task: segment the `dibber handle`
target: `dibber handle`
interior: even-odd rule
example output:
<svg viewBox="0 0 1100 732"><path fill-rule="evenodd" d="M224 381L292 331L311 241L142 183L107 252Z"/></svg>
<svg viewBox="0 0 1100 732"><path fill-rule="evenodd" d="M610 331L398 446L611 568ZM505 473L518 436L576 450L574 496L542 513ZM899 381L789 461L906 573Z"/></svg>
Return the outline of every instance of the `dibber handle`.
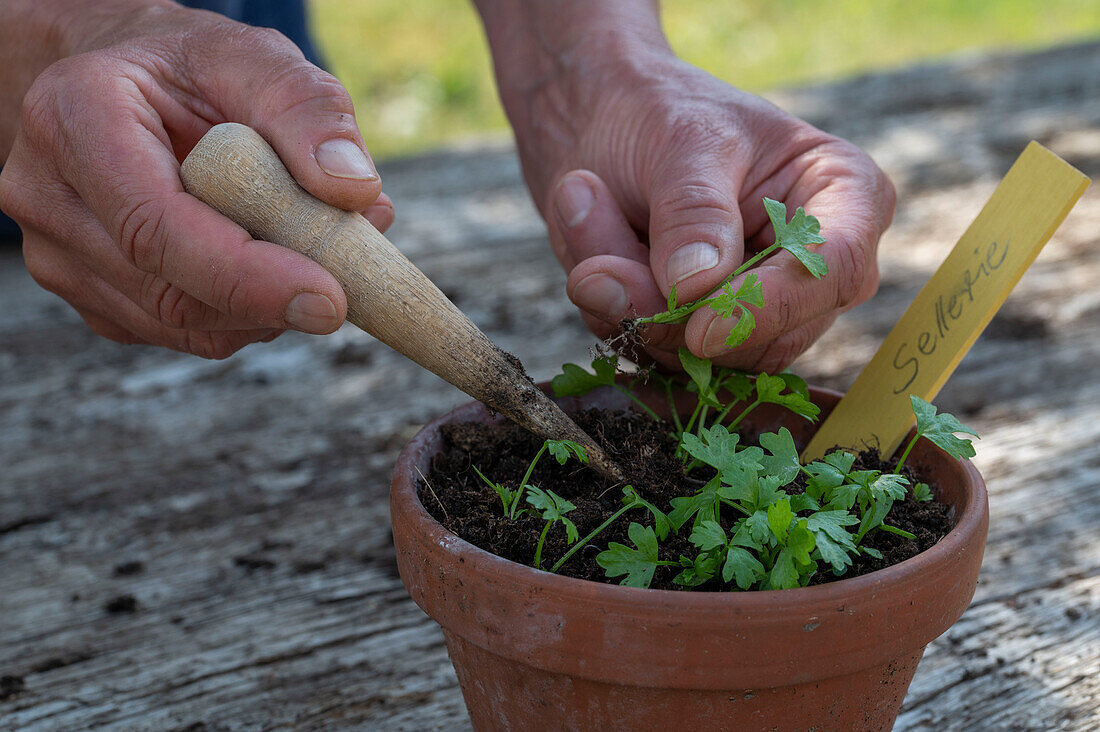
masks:
<svg viewBox="0 0 1100 732"><path fill-rule="evenodd" d="M434 284L361 215L330 206L300 188L269 144L253 129L233 122L211 127L181 165L181 178L187 191L245 228L256 238L285 246L313 259L331 273L343 287L348 301L348 320L417 363L540 436L577 441L588 449L593 466L613 478L620 473L597 445L527 378Z"/></svg>

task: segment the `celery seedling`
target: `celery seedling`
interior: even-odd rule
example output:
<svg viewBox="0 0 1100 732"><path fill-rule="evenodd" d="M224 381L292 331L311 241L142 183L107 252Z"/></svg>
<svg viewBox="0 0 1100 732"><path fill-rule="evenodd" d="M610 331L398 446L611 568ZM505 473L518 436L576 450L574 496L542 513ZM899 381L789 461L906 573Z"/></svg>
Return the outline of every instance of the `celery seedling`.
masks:
<svg viewBox="0 0 1100 732"><path fill-rule="evenodd" d="M561 523L566 531L568 544L572 544L577 541L579 535L576 525L564 515L576 508L574 504L562 498L553 492L533 486L528 486L526 500L537 510L541 511L541 517L546 521L539 538L534 557L534 565L537 569L541 569L541 561L542 551L548 531L554 523Z"/></svg>
<svg viewBox="0 0 1100 732"><path fill-rule="evenodd" d="M764 205L775 231L775 242L744 262L708 296L683 305L678 303L675 285L670 291L665 312L636 319L634 324L676 324L686 322L692 313L704 306L708 306L726 319L739 311L741 316L726 338L726 345L733 348L747 340L755 326L755 318L747 306L764 307L764 297L759 278L751 272L735 291L732 286L732 280L778 250L783 249L795 256L813 277L820 279L828 272L823 256L809 250L808 246L824 243L825 239L820 234L820 224L815 217L807 215L802 207L797 208L789 223L785 204L764 197Z"/></svg>
<svg viewBox="0 0 1100 732"><path fill-rule="evenodd" d="M894 472L899 473L907 457L919 438L924 437L956 459L970 458L976 454L971 440L957 437L955 433L963 433L978 437L972 429L964 425L955 417L948 413L938 413L935 406L912 394L910 399L916 419L916 433L903 451Z"/></svg>

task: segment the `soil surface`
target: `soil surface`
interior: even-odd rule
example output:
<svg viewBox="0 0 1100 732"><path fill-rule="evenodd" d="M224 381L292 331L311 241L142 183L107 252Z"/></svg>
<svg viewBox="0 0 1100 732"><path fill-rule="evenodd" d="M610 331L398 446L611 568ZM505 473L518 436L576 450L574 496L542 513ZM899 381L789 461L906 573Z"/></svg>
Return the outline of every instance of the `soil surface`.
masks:
<svg viewBox="0 0 1100 732"><path fill-rule="evenodd" d="M444 449L433 458L427 482L420 483L417 495L430 514L450 530L476 546L513 561L533 566L533 558L545 520L531 515L505 518L499 496L475 473L474 466L492 480L515 489L543 441L512 423L492 424L468 422L443 427ZM628 472L627 480L643 498L668 512L671 499L696 493L710 476L698 469L687 475L675 455L676 441L670 434L672 426L635 412L592 409L575 414L574 419ZM862 544L880 550L882 560L861 555L843 577L835 577L830 570L819 572L811 581L812 585L860 575L901 562L931 547L952 529L948 506L935 501L920 503L909 497L893 505L886 522L916 535L914 540L883 531L871 531ZM573 459L562 466L546 454L539 461L528 483L554 492L577 506L568 515L583 538L621 507L622 489ZM617 584L621 578L607 578L594 558L613 541L631 545L626 533L631 522L653 523L643 509L626 512L596 538L595 542L581 549L560 569L559 574L581 579ZM660 542L660 559L672 561L698 553L683 530ZM563 527L556 525L550 528L543 550L543 567L549 567L570 548ZM655 572L652 589L688 589L672 582L681 568L662 566ZM892 470L895 464L881 461L876 451L866 451L857 458L856 469ZM789 493L801 492L801 477L785 489ZM693 590L723 589L714 581Z"/></svg>

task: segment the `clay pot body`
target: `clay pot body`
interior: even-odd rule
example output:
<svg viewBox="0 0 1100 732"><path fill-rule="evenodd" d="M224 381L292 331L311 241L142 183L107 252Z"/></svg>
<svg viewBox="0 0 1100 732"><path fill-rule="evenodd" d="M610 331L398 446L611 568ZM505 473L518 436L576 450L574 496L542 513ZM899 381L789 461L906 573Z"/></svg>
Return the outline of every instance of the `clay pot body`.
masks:
<svg viewBox="0 0 1100 732"><path fill-rule="evenodd" d="M937 546L905 562L865 576L797 590L746 592L684 592L630 588L561 577L502 559L469 544L442 527L422 507L415 492L418 470L428 474L430 458L441 449L440 424L492 419L483 406L473 402L426 426L400 453L391 490L393 532L400 574L414 601L442 627L473 724L478 730L804 730L890 730L926 645L947 630L962 615L974 593L986 539L988 510L984 481L970 463L955 460L923 440L908 459L940 486L939 498L952 506L956 526ZM787 425L801 449L816 426L779 408L761 407L752 414L749 429L764 433ZM566 411L585 406L629 408L624 397L608 389L579 399L560 400ZM811 390L824 418L841 396L834 391ZM655 393L644 397L656 409L667 408Z"/></svg>

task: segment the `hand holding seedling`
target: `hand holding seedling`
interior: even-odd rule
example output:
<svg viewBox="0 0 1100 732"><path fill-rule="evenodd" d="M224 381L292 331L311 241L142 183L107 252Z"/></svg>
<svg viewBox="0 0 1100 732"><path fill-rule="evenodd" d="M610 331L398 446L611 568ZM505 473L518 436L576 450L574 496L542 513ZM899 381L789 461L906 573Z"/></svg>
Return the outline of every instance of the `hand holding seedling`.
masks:
<svg viewBox="0 0 1100 732"><path fill-rule="evenodd" d="M120 341L156 344L209 357L225 357L249 342L271 338L287 327L313 333L330 333L341 324L347 306L342 289L327 271L301 254L251 237L242 228L182 191L178 162L213 124L228 120L242 121L262 132L303 187L322 200L344 209L362 211L382 230L393 221L393 213L357 128L350 98L334 77L307 62L297 47L282 35L162 1L114 0L92 4L62 0L19 0L0 5L0 146L0 207L22 225L27 268L40 284L66 299L98 334Z"/></svg>
<svg viewBox="0 0 1100 732"><path fill-rule="evenodd" d="M773 242L772 226L759 201L764 196L785 202L791 211L800 206L819 218L827 243L818 250L833 274L817 281L787 252L760 262L731 282L736 291L750 274L756 276L770 307L758 314L754 336L733 349L724 342L743 312L696 311L683 325L652 327L645 332L648 353L665 365L677 368L680 345L721 365L773 372L780 371L822 334L838 313L868 299L877 287L876 246L894 210L894 191L885 176L863 152L675 58L662 33L655 3L532 2L503 5L487 0L479 3L497 62L498 86L517 137L525 175L548 226L555 253L568 274L567 292L599 338L612 336L620 320L662 311L674 284L681 303L702 298L719 286L737 267Z"/></svg>
<svg viewBox="0 0 1100 732"><path fill-rule="evenodd" d="M0 88L0 206L22 225L27 266L36 280L71 303L97 333L124 342L152 343L211 357L224 357L251 341L270 339L287 327L321 334L336 330L346 314L345 295L329 273L298 255L257 240L181 191L176 164L214 123L233 120L254 127L271 143L303 188L331 205L363 212L382 230L394 215L363 145L348 95L334 78L308 63L285 37L161 0L108 0L89 6L73 0L13 0L0 6L0 48L5 53ZM830 242L821 253L837 274L826 283L811 281L783 255L752 269L765 293L785 303L758 325L755 337L732 351L723 342L744 312L699 311L683 326L655 326L647 334L654 357L672 365L679 345L723 363L777 370L817 337L839 310L868 298L875 286L874 248L893 211L893 192L882 173L861 152L674 58L662 34L654 2L480 2L507 110L515 126L527 179L546 219L557 255L570 273L568 291L598 334L607 335L619 317L656 313L676 284L682 302L703 297L772 238L766 217L741 205L765 195L809 208L821 216Z"/></svg>

